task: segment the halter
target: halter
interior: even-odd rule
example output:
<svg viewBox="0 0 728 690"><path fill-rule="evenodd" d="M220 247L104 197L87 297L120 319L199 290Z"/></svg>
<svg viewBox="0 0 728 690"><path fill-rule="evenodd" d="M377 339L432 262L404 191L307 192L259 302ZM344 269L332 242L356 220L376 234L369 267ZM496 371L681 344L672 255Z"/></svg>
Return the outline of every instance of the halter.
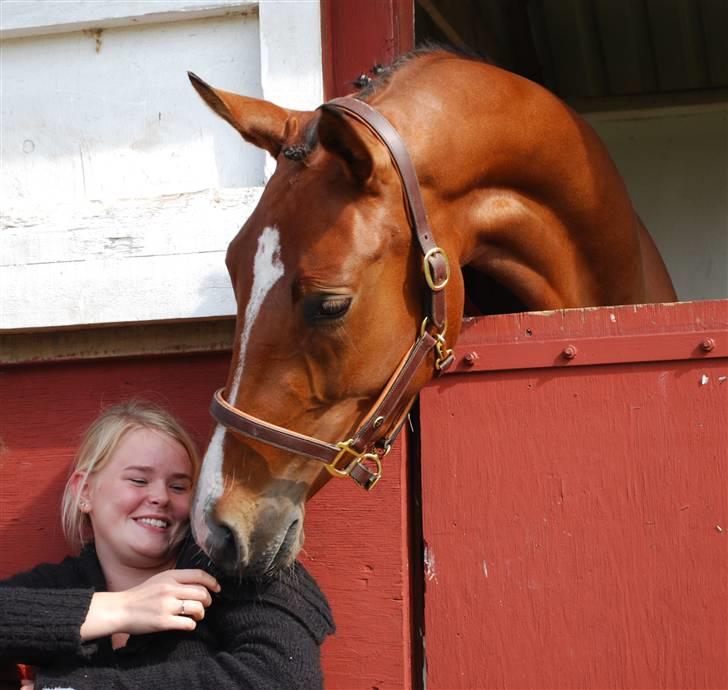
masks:
<svg viewBox="0 0 728 690"><path fill-rule="evenodd" d="M444 251L434 243L423 203L415 170L409 155L397 131L384 116L365 102L349 97L335 98L319 108L326 110L341 111L366 125L387 147L402 183L409 222L422 250L424 279L429 289L427 311L418 336L388 381L378 399L350 439L333 444L280 427L243 412L226 401L221 388L213 395L210 412L215 420L235 432L292 453L323 462L329 473L336 477L350 477L366 490L372 489L382 475L382 457L388 453L402 426L414 398L407 403L399 416L394 416L411 382L430 351L435 350L435 370L440 373L452 364L454 357L445 340L446 324L446 303L444 290L450 275L448 259Z"/></svg>

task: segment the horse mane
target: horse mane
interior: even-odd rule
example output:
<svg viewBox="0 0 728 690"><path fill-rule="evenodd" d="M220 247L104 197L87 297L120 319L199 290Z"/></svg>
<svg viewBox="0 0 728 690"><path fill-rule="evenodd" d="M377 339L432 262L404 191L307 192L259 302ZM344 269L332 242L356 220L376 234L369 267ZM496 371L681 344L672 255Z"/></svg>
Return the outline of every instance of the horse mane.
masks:
<svg viewBox="0 0 728 690"><path fill-rule="evenodd" d="M368 73L363 73L350 84L363 87L352 95L356 98L366 101L386 86L390 81L393 75L411 62L423 57L439 53L446 53L456 57L473 61L494 64L489 58L480 55L468 48L456 48L448 44L431 41L425 41L414 49L398 57L389 66L374 65ZM287 146L282 150L283 156L292 161L301 162L305 161L317 143L317 130L314 122L304 133L304 142Z"/></svg>
<svg viewBox="0 0 728 690"><path fill-rule="evenodd" d="M394 74L409 63L423 57L438 53L447 53L453 56L468 60L490 64L494 64L492 60L485 56L479 54L469 48L456 48L449 44L432 41L425 41L412 50L396 58L392 64L387 66L374 65L371 69L369 74L364 73L351 83L356 86L361 86L360 90L353 94L357 99L367 100L388 84Z"/></svg>

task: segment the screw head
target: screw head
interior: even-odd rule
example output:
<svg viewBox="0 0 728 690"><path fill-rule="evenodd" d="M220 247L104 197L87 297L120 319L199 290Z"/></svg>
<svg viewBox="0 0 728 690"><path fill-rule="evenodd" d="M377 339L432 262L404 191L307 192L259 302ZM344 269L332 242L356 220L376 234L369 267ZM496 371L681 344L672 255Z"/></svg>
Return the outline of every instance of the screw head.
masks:
<svg viewBox="0 0 728 690"><path fill-rule="evenodd" d="M465 364L471 366L475 364L479 357L477 352L474 351L467 353L464 357Z"/></svg>
<svg viewBox="0 0 728 690"><path fill-rule="evenodd" d="M711 338L706 338L701 342L700 346L703 351L708 352L712 351L715 347L715 341Z"/></svg>

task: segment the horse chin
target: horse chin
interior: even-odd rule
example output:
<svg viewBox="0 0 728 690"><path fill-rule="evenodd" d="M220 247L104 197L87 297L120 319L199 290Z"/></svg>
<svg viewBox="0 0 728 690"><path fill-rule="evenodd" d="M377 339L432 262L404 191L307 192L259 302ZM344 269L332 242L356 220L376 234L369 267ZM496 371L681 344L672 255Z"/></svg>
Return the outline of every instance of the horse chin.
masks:
<svg viewBox="0 0 728 690"><path fill-rule="evenodd" d="M270 547L264 549L260 556L253 562L249 563L243 574L251 576L271 575L292 565L303 544L303 533L302 524L299 520L295 520L277 544L274 540Z"/></svg>

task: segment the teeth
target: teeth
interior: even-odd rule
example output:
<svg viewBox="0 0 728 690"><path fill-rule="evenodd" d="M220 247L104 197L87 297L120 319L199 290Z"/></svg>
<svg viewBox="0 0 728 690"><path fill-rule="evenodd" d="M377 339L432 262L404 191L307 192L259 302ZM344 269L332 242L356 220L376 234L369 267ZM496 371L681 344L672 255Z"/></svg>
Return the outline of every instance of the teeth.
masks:
<svg viewBox="0 0 728 690"><path fill-rule="evenodd" d="M161 528L166 528L169 524L165 521L156 519L148 518L140 518L136 520L154 527Z"/></svg>

